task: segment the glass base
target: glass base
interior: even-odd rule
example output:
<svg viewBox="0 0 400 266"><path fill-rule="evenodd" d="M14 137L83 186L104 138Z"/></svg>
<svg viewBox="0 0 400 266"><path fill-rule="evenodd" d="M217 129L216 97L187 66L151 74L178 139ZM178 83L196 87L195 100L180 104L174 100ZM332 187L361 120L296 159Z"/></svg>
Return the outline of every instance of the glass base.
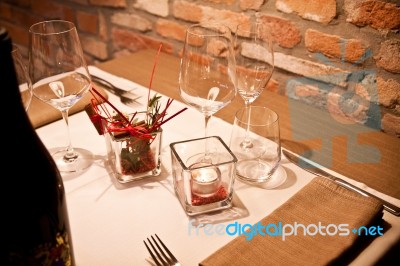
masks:
<svg viewBox="0 0 400 266"><path fill-rule="evenodd" d="M188 216L193 216L206 213L227 209L232 207L232 195L224 200L211 203L210 204L202 205L194 206L196 205L188 204L182 205L185 211ZM182 201L181 204L183 203Z"/></svg>
<svg viewBox="0 0 400 266"><path fill-rule="evenodd" d="M237 162L236 169L236 173L239 178L243 180L248 182L259 183L265 182L269 180L275 171L278 166L277 162L271 163L256 159L252 159L248 160L242 160Z"/></svg>
<svg viewBox="0 0 400 266"><path fill-rule="evenodd" d="M149 177L156 176L160 175L161 171L161 160L159 159L157 163L157 166L151 170L146 172L142 172L138 174L121 174L117 172L114 172L114 176L119 183L127 183L129 182L141 180Z"/></svg>
<svg viewBox="0 0 400 266"><path fill-rule="evenodd" d="M246 140L245 138L241 144L240 142L240 146L244 151L248 149L253 148L253 144L251 140L246 138Z"/></svg>
<svg viewBox="0 0 400 266"><path fill-rule="evenodd" d="M84 170L91 166L94 160L94 158L93 154L89 151L84 149L78 148L74 148L74 150L77 155L76 159L72 159L66 160L64 157L65 153L66 155L66 150L61 150L56 152L52 154L52 156L60 172L76 172Z"/></svg>

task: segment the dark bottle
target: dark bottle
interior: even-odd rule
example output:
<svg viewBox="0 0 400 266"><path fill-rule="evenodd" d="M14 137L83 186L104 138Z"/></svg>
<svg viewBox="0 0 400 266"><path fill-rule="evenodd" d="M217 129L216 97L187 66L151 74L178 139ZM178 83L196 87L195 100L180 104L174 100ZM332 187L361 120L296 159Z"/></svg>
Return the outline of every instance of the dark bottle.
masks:
<svg viewBox="0 0 400 266"><path fill-rule="evenodd" d="M60 174L52 158L31 124L22 102L11 54L12 42L6 30L0 26L0 84L1 94L0 111L2 119L3 138L1 142L3 153L1 161L1 168L3 172L1 176L0 210L2 218L2 228L0 236L1 245L0 250L1 254L0 265L75 265L63 182Z"/></svg>

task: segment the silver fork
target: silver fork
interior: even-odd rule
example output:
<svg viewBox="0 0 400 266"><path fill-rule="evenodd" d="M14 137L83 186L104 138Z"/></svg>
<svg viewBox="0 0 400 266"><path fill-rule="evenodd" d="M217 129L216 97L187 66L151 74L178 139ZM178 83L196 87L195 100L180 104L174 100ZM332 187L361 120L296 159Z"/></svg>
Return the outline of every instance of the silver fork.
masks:
<svg viewBox="0 0 400 266"><path fill-rule="evenodd" d="M100 84L104 87L109 90L120 98L121 102L129 106L138 103L137 99L138 100L141 96L138 96L130 91L122 90L124 89L119 88L110 82L104 79L97 76L91 75L92 81L93 81Z"/></svg>
<svg viewBox="0 0 400 266"><path fill-rule="evenodd" d="M169 250L157 235L156 233L155 235L158 241L158 243L157 242L153 236L151 236L152 242L148 237L147 240L150 245L152 249L151 250L145 240L143 241L153 260L156 264L158 266L179 266L181 265L177 259L175 257ZM161 244L163 248L161 248L159 244L157 243ZM166 252L167 254L164 253Z"/></svg>

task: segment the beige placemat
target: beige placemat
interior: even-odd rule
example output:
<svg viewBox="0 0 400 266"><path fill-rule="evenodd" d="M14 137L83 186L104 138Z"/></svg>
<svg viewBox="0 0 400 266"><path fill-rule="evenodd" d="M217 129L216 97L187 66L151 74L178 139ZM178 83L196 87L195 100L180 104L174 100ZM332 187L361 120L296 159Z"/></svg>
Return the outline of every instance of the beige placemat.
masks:
<svg viewBox="0 0 400 266"><path fill-rule="evenodd" d="M61 112L48 104L41 101L35 97L33 97L30 105L28 111L28 115L34 128L37 128L58 120L62 118ZM83 98L80 100L70 109L69 114L71 115L78 112L84 110L85 106L90 103L93 97L90 92L85 94ZM101 88L96 86L96 90L100 92L108 100L108 94Z"/></svg>
<svg viewBox="0 0 400 266"><path fill-rule="evenodd" d="M352 247L357 246L360 241L368 240L351 231L355 228L379 224L383 213L383 207L378 200L366 197L339 186L331 181L321 177L315 177L312 181L272 213L260 221L263 226L273 224L277 225L281 222L283 226L299 224L310 226L309 234L305 236L299 226L297 235L286 236L284 240L282 236L272 236L267 234L262 237L259 233L250 240L246 240L246 235L239 236L201 262L201 266L237 265L328 265L347 260L344 257ZM319 225L327 227L331 235L327 234L314 233ZM271 226L269 231L273 234L274 230Z"/></svg>

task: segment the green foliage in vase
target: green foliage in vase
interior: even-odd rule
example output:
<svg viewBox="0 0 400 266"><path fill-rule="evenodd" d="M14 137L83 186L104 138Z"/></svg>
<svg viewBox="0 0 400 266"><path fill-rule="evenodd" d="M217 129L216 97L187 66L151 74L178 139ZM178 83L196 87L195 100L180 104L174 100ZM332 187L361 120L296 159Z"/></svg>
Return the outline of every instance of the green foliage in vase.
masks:
<svg viewBox="0 0 400 266"><path fill-rule="evenodd" d="M161 96L158 96L156 93L150 100L148 104L147 115L147 119L148 119L147 123L148 127L152 127L159 119L160 110L161 106L160 102Z"/></svg>
<svg viewBox="0 0 400 266"><path fill-rule="evenodd" d="M154 156L151 150L151 144L160 128L155 128L155 133L148 132L148 134L153 136L150 138L140 138L132 136L125 139L124 148L121 149L121 162L124 172L132 172L137 173L146 171L150 170L156 166L155 163ZM132 121L132 125L139 125L143 127L147 130L151 129L156 123L160 121L160 112L161 106L160 102L161 96L155 94L149 101L145 118L145 121L140 121L137 117Z"/></svg>

